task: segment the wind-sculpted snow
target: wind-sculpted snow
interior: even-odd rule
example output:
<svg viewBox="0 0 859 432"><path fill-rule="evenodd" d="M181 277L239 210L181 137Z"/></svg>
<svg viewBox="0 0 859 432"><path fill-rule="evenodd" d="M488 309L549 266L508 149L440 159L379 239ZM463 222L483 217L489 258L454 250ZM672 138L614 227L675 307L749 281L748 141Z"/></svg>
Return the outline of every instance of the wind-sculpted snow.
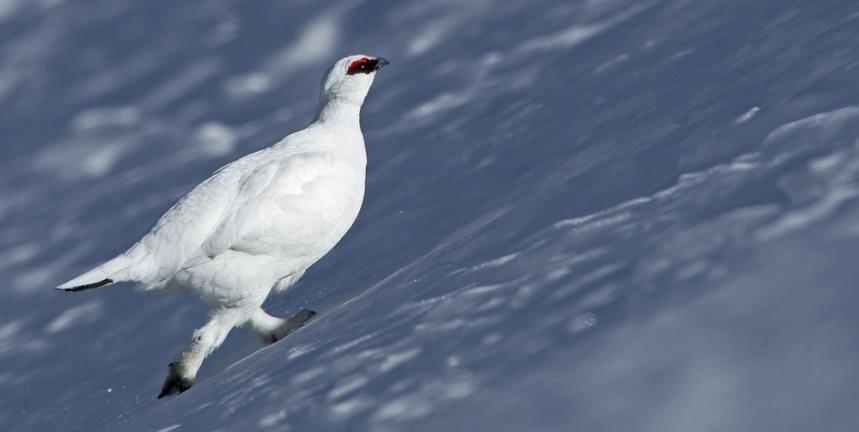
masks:
<svg viewBox="0 0 859 432"><path fill-rule="evenodd" d="M567 1L511 2L438 0L425 2L248 3L244 2L0 2L0 130L4 131L0 157L0 277L0 430L511 430L558 431L854 430L859 426L856 358L859 353L855 259L859 250L859 87L855 85L859 7L850 1ZM51 287L124 249L184 192L222 164L304 126L317 102L318 78L330 61L353 51L391 59L366 102L363 120L369 155L367 200L356 224L340 245L285 294L271 298L266 307L283 316L305 307L321 312L309 326L262 350L248 332L236 331L202 370L197 386L175 398L155 401L167 363L204 318L204 308L188 298L145 297L123 286L75 295L52 292Z"/></svg>
<svg viewBox="0 0 859 432"><path fill-rule="evenodd" d="M614 431L633 421L645 430L713 430L724 427L744 429L766 418L772 427L793 428L796 420L833 412L833 427L854 416L849 407L822 408L852 395L841 379L853 373L849 354L859 348L859 339L849 328L856 320L840 303L859 300L846 280L830 274L848 268L854 245L856 210L841 212L859 192L859 108L849 107L779 127L754 151L706 170L682 175L670 187L585 216L562 220L522 239L507 242L512 253L462 267L468 260L450 260L457 250L475 243L472 236L503 230L513 211L481 220L458 239L439 248L328 313L287 344L280 344L253 354L173 403L159 408L149 418L191 426L209 421L251 428L299 424L321 427L344 422L351 428L381 430L465 428L486 425L508 430L557 430L558 424L593 424ZM843 255L805 264L804 246L818 241ZM775 408L754 406L764 402L791 407L790 415L780 416ZM204 400L214 403L194 412ZM556 404L571 406L558 413Z"/></svg>

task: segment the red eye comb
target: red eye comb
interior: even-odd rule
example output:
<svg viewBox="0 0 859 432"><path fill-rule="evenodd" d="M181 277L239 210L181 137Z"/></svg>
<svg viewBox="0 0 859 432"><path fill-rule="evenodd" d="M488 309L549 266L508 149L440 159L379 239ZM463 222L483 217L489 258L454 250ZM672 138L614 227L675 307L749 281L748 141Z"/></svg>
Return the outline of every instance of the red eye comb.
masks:
<svg viewBox="0 0 859 432"><path fill-rule="evenodd" d="M352 75L360 72L364 72L365 69L372 70L372 68L368 68L370 61L370 59L366 57L362 57L353 61L349 66L347 73L348 75Z"/></svg>

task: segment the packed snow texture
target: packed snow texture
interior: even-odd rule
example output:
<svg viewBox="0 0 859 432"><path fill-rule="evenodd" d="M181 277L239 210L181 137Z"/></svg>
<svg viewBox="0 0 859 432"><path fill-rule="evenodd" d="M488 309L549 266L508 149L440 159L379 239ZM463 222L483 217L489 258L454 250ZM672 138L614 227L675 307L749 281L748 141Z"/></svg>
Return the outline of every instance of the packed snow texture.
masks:
<svg viewBox="0 0 859 432"><path fill-rule="evenodd" d="M634 0L245 2L241 1L0 0L0 225L0 430L138 431L233 430L758 431L859 430L859 292L856 288L859 239L859 4L850 0ZM292 289L267 301L268 310L285 317L305 307L321 312L308 327L263 350L249 332L237 330L203 368L197 386L176 398L155 400L168 364L205 319L205 308L190 297L146 297L123 285L77 295L55 292L52 287L125 249L181 195L220 166L306 125L317 102L318 81L329 63L351 52L390 58L365 103L363 122L369 158L367 195L363 211L348 236Z"/></svg>

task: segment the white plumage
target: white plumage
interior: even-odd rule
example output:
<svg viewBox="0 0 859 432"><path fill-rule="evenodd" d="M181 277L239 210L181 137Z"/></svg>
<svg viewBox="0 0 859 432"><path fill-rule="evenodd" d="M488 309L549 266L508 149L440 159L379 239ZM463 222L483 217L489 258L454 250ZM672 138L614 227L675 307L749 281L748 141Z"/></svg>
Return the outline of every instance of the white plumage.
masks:
<svg viewBox="0 0 859 432"><path fill-rule="evenodd" d="M285 138L273 146L246 156L220 169L182 198L160 218L152 230L124 253L86 273L59 286L63 290L78 291L124 281L138 282L144 290L187 290L196 294L212 307L211 321L196 331L190 346L171 367L160 396L178 393L190 387L204 358L219 345L233 327L247 323L267 342L274 342L299 327L314 314L303 310L288 321L268 315L260 307L275 285L284 290L302 276L305 270L328 252L344 235L357 217L364 195L366 154L359 122L360 108L378 70L388 62L383 59L357 55L341 59L329 71L323 81L320 111L310 126Z"/></svg>

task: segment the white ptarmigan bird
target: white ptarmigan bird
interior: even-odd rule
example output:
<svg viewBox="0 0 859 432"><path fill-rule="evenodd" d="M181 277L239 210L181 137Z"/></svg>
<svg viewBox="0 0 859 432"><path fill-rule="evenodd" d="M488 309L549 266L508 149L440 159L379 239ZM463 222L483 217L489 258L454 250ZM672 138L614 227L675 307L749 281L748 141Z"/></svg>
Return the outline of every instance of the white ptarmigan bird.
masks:
<svg viewBox="0 0 859 432"><path fill-rule="evenodd" d="M191 291L211 307L210 321L194 332L190 345L170 367L159 397L180 393L190 388L204 359L222 343L232 328L247 324L267 343L275 342L303 325L316 313L303 309L287 320L269 315L260 307L273 288L285 289L298 280L308 268L334 247L352 225L362 204L365 184L366 152L359 122L360 109L379 69L389 62L383 58L355 55L338 60L323 78L319 112L307 128L289 135L271 147L252 153L221 168L183 197L161 217L150 231L124 253L58 287L67 291L80 291L125 281L137 282L143 290Z"/></svg>

